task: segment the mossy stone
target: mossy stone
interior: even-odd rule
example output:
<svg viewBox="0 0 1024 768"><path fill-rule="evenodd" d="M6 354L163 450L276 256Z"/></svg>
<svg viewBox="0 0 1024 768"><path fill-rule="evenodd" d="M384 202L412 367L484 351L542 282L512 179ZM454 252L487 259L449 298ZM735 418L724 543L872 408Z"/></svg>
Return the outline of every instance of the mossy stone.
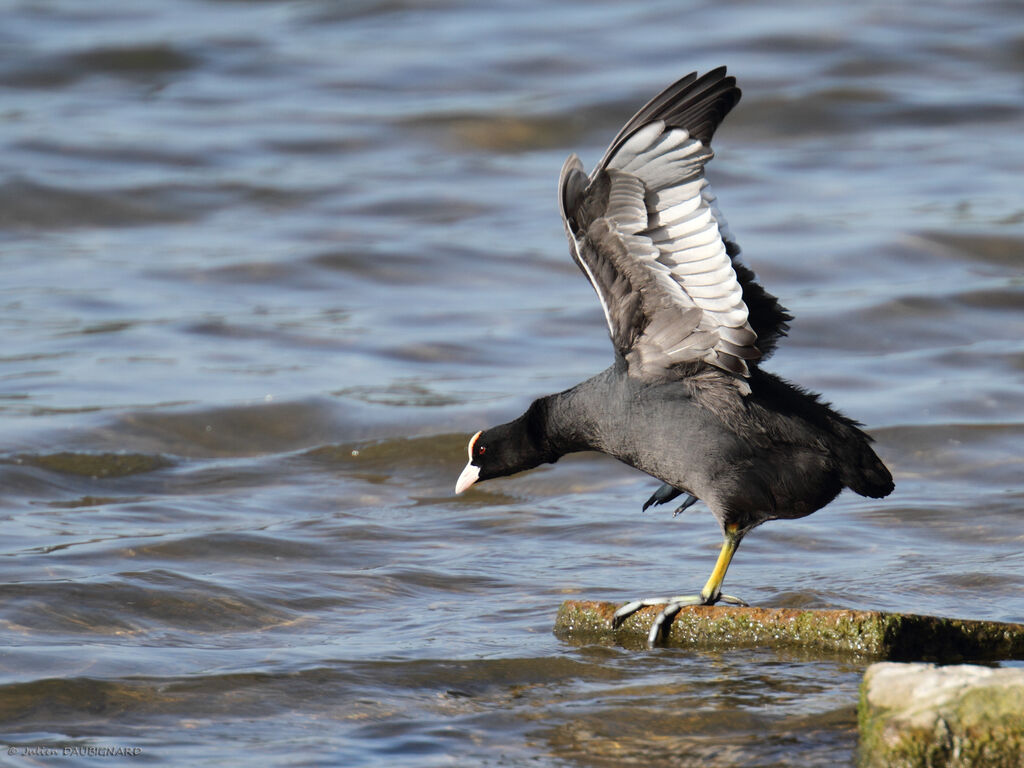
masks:
<svg viewBox="0 0 1024 768"><path fill-rule="evenodd" d="M724 606L686 606L673 619L663 642L669 646L704 648L748 647L752 646L807 649L899 661L921 660L946 662L1024 658L1024 625L915 615L846 610L803 610ZM572 642L611 641L626 645L643 644L661 606L643 608L630 616L615 631L610 624L618 605L605 602L566 601L560 606L554 629L556 634Z"/></svg>
<svg viewBox="0 0 1024 768"><path fill-rule="evenodd" d="M859 764L864 768L1019 768L1024 764L1024 668L997 669L972 665L940 667L930 664L906 664L880 663L869 668L862 682L858 715L860 730Z"/></svg>

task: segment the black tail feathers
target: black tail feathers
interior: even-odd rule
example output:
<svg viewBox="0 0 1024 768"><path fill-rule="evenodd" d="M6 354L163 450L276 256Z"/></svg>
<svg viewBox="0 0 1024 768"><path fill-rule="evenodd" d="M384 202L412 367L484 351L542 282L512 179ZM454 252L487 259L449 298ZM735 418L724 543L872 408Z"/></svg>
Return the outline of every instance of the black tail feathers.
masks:
<svg viewBox="0 0 1024 768"><path fill-rule="evenodd" d="M837 458L840 463L840 476L843 484L860 495L873 498L881 498L889 495L895 489L891 473L869 445L869 438L858 430L859 435L846 443L846 450L841 451Z"/></svg>

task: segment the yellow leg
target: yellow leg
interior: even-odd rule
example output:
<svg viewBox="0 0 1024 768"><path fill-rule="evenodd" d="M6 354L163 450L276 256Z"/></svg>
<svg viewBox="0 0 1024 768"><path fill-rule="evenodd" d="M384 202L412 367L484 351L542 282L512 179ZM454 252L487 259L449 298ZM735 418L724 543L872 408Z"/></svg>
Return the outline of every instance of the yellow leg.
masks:
<svg viewBox="0 0 1024 768"><path fill-rule="evenodd" d="M738 534L738 526L730 526L725 529L723 544L715 566L711 575L700 593L701 602L708 605L717 603L721 596L721 587L728 568L741 540L742 536ZM726 602L737 601L733 597Z"/></svg>
<svg viewBox="0 0 1024 768"><path fill-rule="evenodd" d="M733 525L725 528L723 545L712 573L699 595L686 595L671 597L651 597L630 602L620 607L612 617L612 628L616 628L628 617L644 606L661 605L666 606L656 619L652 628L649 642L653 645L656 641L664 623L677 613L680 607L686 605L712 605L719 602L741 606L748 605L744 601L734 596L721 594L721 589L727 570L743 536L739 531L738 526Z"/></svg>

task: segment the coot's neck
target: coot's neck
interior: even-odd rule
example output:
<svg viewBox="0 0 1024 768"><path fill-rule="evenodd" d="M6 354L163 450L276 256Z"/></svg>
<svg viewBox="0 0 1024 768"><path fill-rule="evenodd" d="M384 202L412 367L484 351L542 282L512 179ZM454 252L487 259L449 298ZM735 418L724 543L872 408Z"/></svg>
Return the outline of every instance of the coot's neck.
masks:
<svg viewBox="0 0 1024 768"><path fill-rule="evenodd" d="M595 449L598 429L593 416L595 402L601 405L610 393L606 391L609 371L605 371L573 388L535 400L517 422L521 422L532 445L543 457L540 462L552 462L569 453Z"/></svg>

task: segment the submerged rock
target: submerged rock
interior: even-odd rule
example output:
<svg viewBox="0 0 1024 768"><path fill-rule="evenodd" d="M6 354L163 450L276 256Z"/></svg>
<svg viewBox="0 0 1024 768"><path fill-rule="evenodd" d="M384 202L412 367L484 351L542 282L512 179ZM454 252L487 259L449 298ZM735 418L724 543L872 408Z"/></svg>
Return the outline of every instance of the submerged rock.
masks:
<svg viewBox="0 0 1024 768"><path fill-rule="evenodd" d="M939 666L918 663L904 664L886 662L870 665L862 683L859 711L861 768L974 768L1018 768L1024 764L1024 668L999 669L973 665Z"/></svg>

